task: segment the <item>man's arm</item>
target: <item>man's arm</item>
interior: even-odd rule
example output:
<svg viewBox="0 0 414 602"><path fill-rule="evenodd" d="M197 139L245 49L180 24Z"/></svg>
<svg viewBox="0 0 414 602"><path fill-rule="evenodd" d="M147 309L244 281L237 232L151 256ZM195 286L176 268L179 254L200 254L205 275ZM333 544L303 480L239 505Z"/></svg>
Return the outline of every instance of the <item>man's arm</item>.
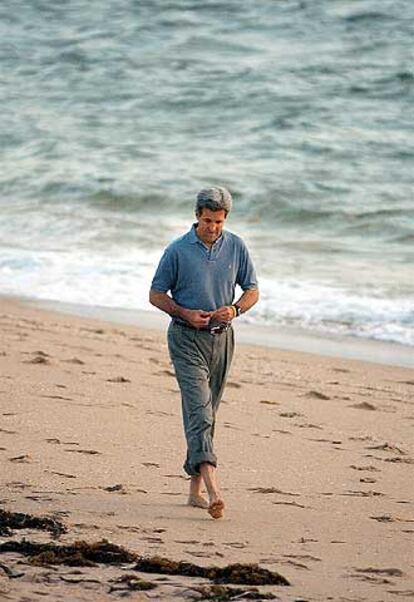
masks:
<svg viewBox="0 0 414 602"><path fill-rule="evenodd" d="M167 293L161 292L151 288L149 296L149 300L151 304L173 317L178 317L184 320L196 328L199 328L207 326L213 312L208 312L201 310L192 310L184 308L176 303Z"/></svg>
<svg viewBox="0 0 414 602"><path fill-rule="evenodd" d="M240 297L235 304L239 306L242 314L248 311L252 307L256 304L259 299L259 292L258 288L253 288L249 289L246 289ZM219 308L214 312L213 317L220 321L231 321L234 317L234 313L231 306L224 306Z"/></svg>
<svg viewBox="0 0 414 602"><path fill-rule="evenodd" d="M238 301L236 301L235 305L239 306L242 314L246 312L258 302L259 298L259 288L253 288L251 289L246 289L241 296Z"/></svg>

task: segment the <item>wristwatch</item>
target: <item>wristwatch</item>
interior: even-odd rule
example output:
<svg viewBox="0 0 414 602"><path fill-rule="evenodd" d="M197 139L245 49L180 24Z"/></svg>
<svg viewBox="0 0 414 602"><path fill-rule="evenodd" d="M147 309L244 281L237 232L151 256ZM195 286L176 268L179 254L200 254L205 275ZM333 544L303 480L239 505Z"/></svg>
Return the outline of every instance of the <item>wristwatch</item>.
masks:
<svg viewBox="0 0 414 602"><path fill-rule="evenodd" d="M241 314L241 309L239 305L236 304L232 306L235 308L236 313L236 317L239 317Z"/></svg>

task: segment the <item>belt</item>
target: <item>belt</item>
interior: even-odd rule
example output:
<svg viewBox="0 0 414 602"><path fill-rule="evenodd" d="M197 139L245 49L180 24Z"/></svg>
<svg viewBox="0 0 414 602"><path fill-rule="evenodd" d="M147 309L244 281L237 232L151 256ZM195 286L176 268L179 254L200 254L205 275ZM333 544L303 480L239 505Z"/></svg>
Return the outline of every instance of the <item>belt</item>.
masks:
<svg viewBox="0 0 414 602"><path fill-rule="evenodd" d="M217 335L227 331L230 327L230 323L219 324L215 326L200 328L196 328L188 323L182 322L174 319L174 323L185 328L198 331L207 332L213 335Z"/></svg>

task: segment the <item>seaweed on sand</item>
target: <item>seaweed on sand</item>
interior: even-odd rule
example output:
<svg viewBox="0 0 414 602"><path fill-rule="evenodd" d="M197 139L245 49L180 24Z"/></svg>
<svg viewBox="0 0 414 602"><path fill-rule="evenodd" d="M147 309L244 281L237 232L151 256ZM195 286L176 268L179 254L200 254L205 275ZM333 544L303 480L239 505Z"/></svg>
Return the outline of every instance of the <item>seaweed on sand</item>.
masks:
<svg viewBox="0 0 414 602"><path fill-rule="evenodd" d="M104 540L94 543L88 543L84 541L77 541L73 544L69 545L57 545L53 543L39 543L23 540L19 542L15 541L11 541L0 544L0 553L15 552L22 554L29 557L31 563L38 566L56 564L62 564L72 566L96 566L97 563L119 565L119 564L130 563L136 560L136 556L121 547Z"/></svg>
<svg viewBox="0 0 414 602"><path fill-rule="evenodd" d="M47 531L51 533L53 537L58 537L67 530L64 524L54 518L44 517L39 517L24 513L11 512L0 509L0 536L8 536L12 535L12 530L17 529L35 529Z"/></svg>
<svg viewBox="0 0 414 602"><path fill-rule="evenodd" d="M194 577L201 577L206 578L217 583L228 583L246 585L289 585L289 582L279 573L270 571L261 567L257 564L231 564L224 567L210 566L212 567L203 567L190 563L181 561L177 562L161 557L156 556L149 558L140 558L136 566L134 567L137 571Z"/></svg>
<svg viewBox="0 0 414 602"><path fill-rule="evenodd" d="M156 556L147 558L141 557L105 540L93 543L78 540L71 545L58 545L54 543L39 543L23 540L19 542L11 541L0 544L0 553L11 552L17 552L29 557L31 563L37 565L63 564L73 566L93 566L97 563L118 565L135 562L134 570L142 572L205 578L218 583L227 583L245 585L291 585L281 574L263 568L256 564L233 564L223 567L212 566L205 567L182 561L173 561L169 559Z"/></svg>
<svg viewBox="0 0 414 602"><path fill-rule="evenodd" d="M214 585L210 586L205 586L195 587L191 588L196 592L197 597L196 599L201 602L208 600L214 602L227 602L227 601L244 599L245 600L273 600L277 599L275 595L271 593L262 593L256 588L244 589L240 588L236 588L220 585ZM201 594L201 599L199 595L199 594Z"/></svg>
<svg viewBox="0 0 414 602"><path fill-rule="evenodd" d="M141 579L134 575L126 574L118 578L113 581L114 585L111 585L110 588L109 593L116 592L124 592L128 590L133 591L146 591L154 589L157 587L157 584Z"/></svg>

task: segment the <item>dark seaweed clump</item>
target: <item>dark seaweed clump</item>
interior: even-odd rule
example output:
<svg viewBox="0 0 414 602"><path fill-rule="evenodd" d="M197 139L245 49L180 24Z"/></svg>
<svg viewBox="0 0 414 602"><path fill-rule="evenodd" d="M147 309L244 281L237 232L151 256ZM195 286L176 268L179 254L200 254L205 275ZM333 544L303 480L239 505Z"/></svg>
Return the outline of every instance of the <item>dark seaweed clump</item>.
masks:
<svg viewBox="0 0 414 602"><path fill-rule="evenodd" d="M214 585L210 586L203 586L191 588L197 593L197 600L202 601L208 600L214 602L225 602L238 599L249 600L273 600L277 599L275 595L271 593L262 593L256 588L246 589L236 588L220 585ZM200 599L198 594L202 594Z"/></svg>
<svg viewBox="0 0 414 602"><path fill-rule="evenodd" d="M37 529L50 532L54 537L58 537L67 531L65 525L59 521L55 519L47 517L37 517L29 514L12 512L0 509L0 536L11 536L14 529Z"/></svg>
<svg viewBox="0 0 414 602"><path fill-rule="evenodd" d="M136 556L119 546L112 544L105 540L95 543L88 543L84 541L78 541L71 545L58 545L51 543L46 543L42 544L24 540L19 542L11 541L0 544L0 553L15 552L22 554L29 557L31 563L38 566L56 564L63 564L71 566L96 566L97 563L118 565L125 563L130 563L136 561Z"/></svg>
<svg viewBox="0 0 414 602"><path fill-rule="evenodd" d="M135 575L127 574L118 578L114 581L114 585L110 587L109 593L115 592L134 591L146 591L154 589L157 587L157 584L141 579Z"/></svg>
<svg viewBox="0 0 414 602"><path fill-rule="evenodd" d="M288 581L281 575L263 568L256 564L232 564L225 567L203 567L183 561L179 562L156 556L148 558L140 557L121 547L104 540L94 543L88 543L84 541L78 541L71 545L59 545L52 543L39 543L23 540L19 542L11 541L0 544L0 553L13 552L19 553L30 558L31 563L38 566L56 564L63 564L73 566L94 566L98 563L116 565L135 562L134 570L142 572L205 578L218 583L227 583L245 585L290 585Z"/></svg>
<svg viewBox="0 0 414 602"><path fill-rule="evenodd" d="M290 585L288 581L281 575L263 568L256 564L232 564L222 568L214 566L210 567L203 567L186 562L181 561L177 562L164 558L155 556L150 558L140 558L134 570L145 572L206 578L217 583L228 583L246 585Z"/></svg>

